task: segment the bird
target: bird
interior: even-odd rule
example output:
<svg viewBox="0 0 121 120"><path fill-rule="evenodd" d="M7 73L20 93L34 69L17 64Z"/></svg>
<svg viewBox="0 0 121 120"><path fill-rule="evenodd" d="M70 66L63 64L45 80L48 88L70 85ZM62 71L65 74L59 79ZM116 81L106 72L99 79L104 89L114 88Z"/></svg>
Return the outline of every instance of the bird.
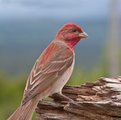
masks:
<svg viewBox="0 0 121 120"><path fill-rule="evenodd" d="M75 23L66 23L68 24L64 24L59 30L55 36L55 37L51 43L48 46L41 54L40 56L36 61L31 71L27 80L27 81L23 95L23 97L20 105L17 109L8 119L9 120L30 120L32 119L32 115L39 101L49 96L57 93L67 99L69 98L62 94L62 89L69 79L70 78L73 71L75 60L75 47L80 40L87 37L88 36L86 32L78 25Z"/></svg>

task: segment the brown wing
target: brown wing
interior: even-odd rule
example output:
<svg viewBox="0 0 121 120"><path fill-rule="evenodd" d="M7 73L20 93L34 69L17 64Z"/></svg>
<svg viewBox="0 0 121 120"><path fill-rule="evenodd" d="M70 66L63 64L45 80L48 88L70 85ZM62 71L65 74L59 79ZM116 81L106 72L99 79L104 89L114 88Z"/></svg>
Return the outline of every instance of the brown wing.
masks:
<svg viewBox="0 0 121 120"><path fill-rule="evenodd" d="M60 42L52 42L46 50L45 48L45 50L36 62L29 76L25 90L23 100L23 104L30 100L31 99L35 96L42 93L46 90L49 89L47 90L51 89L52 84L56 82L61 75L67 70L67 68L71 66L73 61L73 54L72 50L65 45L64 43Z"/></svg>

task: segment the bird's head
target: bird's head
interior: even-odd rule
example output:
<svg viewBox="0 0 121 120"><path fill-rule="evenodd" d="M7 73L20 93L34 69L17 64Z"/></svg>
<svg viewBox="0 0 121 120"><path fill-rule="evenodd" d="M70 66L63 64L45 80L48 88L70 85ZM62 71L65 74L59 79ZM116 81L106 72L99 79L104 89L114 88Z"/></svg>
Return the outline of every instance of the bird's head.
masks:
<svg viewBox="0 0 121 120"><path fill-rule="evenodd" d="M56 36L56 40L60 40L66 42L69 46L73 48L80 40L80 39L85 38L88 36L87 33L85 33L81 27L73 23L67 23L69 24L65 24L59 31Z"/></svg>

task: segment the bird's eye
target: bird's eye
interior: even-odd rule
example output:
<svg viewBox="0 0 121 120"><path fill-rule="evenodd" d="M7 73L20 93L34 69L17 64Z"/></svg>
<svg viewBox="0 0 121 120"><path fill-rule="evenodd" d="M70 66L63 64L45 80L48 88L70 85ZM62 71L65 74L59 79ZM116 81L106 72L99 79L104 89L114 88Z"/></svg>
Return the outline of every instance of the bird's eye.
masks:
<svg viewBox="0 0 121 120"><path fill-rule="evenodd" d="M77 32L77 30L75 29L71 29L71 32Z"/></svg>

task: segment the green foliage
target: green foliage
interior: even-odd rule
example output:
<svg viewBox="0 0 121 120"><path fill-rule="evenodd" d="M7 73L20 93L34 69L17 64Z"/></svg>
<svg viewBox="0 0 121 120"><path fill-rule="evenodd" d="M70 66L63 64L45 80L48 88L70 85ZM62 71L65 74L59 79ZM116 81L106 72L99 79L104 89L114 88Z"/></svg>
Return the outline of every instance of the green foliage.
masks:
<svg viewBox="0 0 121 120"><path fill-rule="evenodd" d="M94 81L101 77L106 76L107 76L106 70L105 69L98 66L99 67L95 67L92 71L87 71L89 72L85 71L87 72L80 70L75 70L75 71L72 76L69 82L68 81L68 85L77 85L84 84L85 83Z"/></svg>
<svg viewBox="0 0 121 120"><path fill-rule="evenodd" d="M25 85L25 84L27 77L21 76L19 76L15 78L10 78L6 75L1 73L0 76L0 120L4 120L8 118L11 114L20 104L22 97L23 92ZM74 71L74 72L69 82L67 83L70 85L79 85L84 83L89 82L96 80L100 77L102 76L106 76L106 72L103 66L97 66L96 68L91 71L83 71L79 69L76 68Z"/></svg>
<svg viewBox="0 0 121 120"><path fill-rule="evenodd" d="M25 83L24 79L25 81L24 77L14 78L13 80L9 78L4 74L0 75L0 120L4 120L7 119L7 118L19 105L22 98L22 95L24 88Z"/></svg>

